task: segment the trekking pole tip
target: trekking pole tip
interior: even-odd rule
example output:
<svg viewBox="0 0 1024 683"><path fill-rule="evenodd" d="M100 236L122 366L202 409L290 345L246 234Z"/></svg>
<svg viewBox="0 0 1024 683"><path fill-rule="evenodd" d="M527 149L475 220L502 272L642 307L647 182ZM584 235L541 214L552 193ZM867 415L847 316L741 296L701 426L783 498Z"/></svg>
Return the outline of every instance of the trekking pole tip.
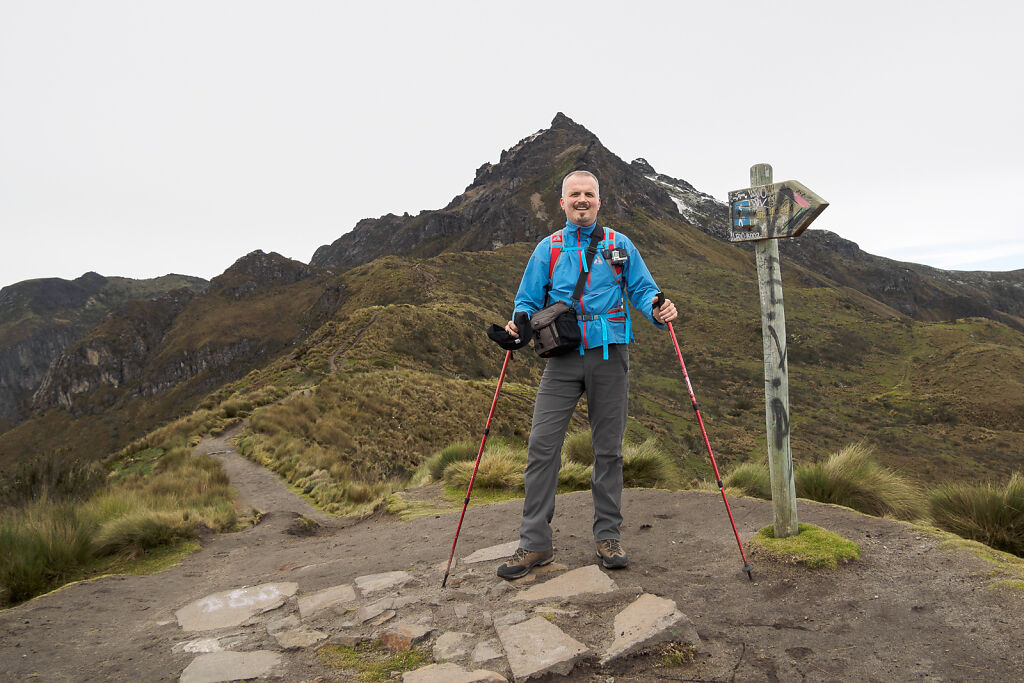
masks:
<svg viewBox="0 0 1024 683"><path fill-rule="evenodd" d="M443 578L442 584L442 588L444 588L446 585L447 580L449 575L448 576L448 572L446 572Z"/></svg>
<svg viewBox="0 0 1024 683"><path fill-rule="evenodd" d="M749 580L753 582L752 573L753 566L749 563L745 563L743 570L747 575Z"/></svg>

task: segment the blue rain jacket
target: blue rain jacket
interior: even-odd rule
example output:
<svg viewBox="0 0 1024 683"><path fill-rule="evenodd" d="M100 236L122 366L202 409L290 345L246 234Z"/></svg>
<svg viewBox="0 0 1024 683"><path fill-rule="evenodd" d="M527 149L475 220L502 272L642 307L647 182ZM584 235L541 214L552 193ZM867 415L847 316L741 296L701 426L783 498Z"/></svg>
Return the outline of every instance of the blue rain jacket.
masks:
<svg viewBox="0 0 1024 683"><path fill-rule="evenodd" d="M583 340L580 350L604 346L607 360L607 344L628 343L632 338L628 309L624 310L623 287L634 307L659 328L666 326L653 321L652 302L659 289L631 239L614 230L614 246L627 252L628 260L619 273L602 257L602 250L613 245L605 242L603 228L594 225L582 227L568 221L562 232L563 246L551 277L551 288L545 304L545 294L551 257L551 236L544 238L536 247L527 265L514 302L514 310L531 315L559 299L569 305L592 235L600 240L597 254L590 268L580 302L575 303Z"/></svg>

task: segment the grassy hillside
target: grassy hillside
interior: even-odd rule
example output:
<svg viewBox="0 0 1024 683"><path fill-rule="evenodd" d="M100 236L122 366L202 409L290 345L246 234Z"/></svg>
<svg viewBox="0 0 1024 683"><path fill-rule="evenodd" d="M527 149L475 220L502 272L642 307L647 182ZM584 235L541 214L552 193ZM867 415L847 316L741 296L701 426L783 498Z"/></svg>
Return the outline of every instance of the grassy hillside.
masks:
<svg viewBox="0 0 1024 683"><path fill-rule="evenodd" d="M507 319L512 297L532 245L516 244L491 252L441 255L427 260L387 257L349 271L337 279L348 297L336 317L312 334L291 356L298 374L315 379L311 397L300 404L257 410L249 448L288 444L288 470L307 458L316 471L340 462L338 473L371 483L408 474L445 443L479 438L504 352L484 337L486 325ZM1024 397L1020 385L1024 335L999 323L979 318L946 323L916 323L859 293L783 263L787 307L794 456L797 462L813 462L856 440L875 446L882 462L921 482L1006 476L1020 467ZM676 328L716 454L725 468L765 457L760 317L754 265L748 253L694 231L681 232L640 219L634 230L648 246L648 265L681 312ZM629 439L635 443L654 435L690 478L707 477L708 466L669 337L636 317L637 342L631 349L632 373ZM496 415L495 433L521 441L527 433L541 362L530 351L516 354ZM584 425L585 402L575 418ZM260 372L246 380L260 384Z"/></svg>

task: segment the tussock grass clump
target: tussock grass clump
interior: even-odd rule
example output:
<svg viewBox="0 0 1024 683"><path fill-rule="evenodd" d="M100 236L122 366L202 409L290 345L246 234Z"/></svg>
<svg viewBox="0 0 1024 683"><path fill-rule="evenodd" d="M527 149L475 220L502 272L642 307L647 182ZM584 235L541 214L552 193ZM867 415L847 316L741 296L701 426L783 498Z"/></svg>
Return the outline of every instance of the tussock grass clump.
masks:
<svg viewBox="0 0 1024 683"><path fill-rule="evenodd" d="M106 476L101 466L97 463L87 463L77 460L69 460L56 453L51 453L32 461L21 464L10 472L0 472L0 506L19 506L41 499L53 501L68 500L81 500L86 498L105 484Z"/></svg>
<svg viewBox="0 0 1024 683"><path fill-rule="evenodd" d="M121 552L136 555L143 551L196 537L195 527L186 521L182 512L168 511L156 511L144 508L131 511L125 515L110 519L100 525L93 538L93 546L96 554L103 556Z"/></svg>
<svg viewBox="0 0 1024 683"><path fill-rule="evenodd" d="M624 487L658 487L679 488L681 478L675 465L668 454L661 450L652 438L641 444L625 444L623 448L623 473ZM520 491L524 489L524 476L527 459L526 449L512 447L506 444L498 444L487 449L482 456L474 485L484 488ZM558 487L563 490L586 490L590 488L593 471L591 450L591 464L583 464L579 455L573 458L571 449L564 449L558 476ZM475 462L475 451L473 459L460 462L450 462L443 471L443 478L448 487L467 487ZM573 440L577 446L585 442L589 448L589 432L578 432Z"/></svg>
<svg viewBox="0 0 1024 683"><path fill-rule="evenodd" d="M649 439L640 444L623 444L623 474L624 486L631 487L648 487L679 488L681 484L681 478L677 468L667 453L660 449L654 439Z"/></svg>
<svg viewBox="0 0 1024 683"><path fill-rule="evenodd" d="M796 492L799 497L845 506L875 516L889 515L901 519L918 519L924 514L925 500L923 493L910 482L894 471L881 465L875 458L871 448L861 443L855 443L847 446L830 456L824 463L799 464L794 471Z"/></svg>
<svg viewBox="0 0 1024 683"><path fill-rule="evenodd" d="M473 486L487 489L524 490L524 474L526 462L526 451L505 445L497 445L493 448L486 449L482 456ZM451 463L444 471L444 481L447 486L463 489L468 487L475 463L475 460Z"/></svg>
<svg viewBox="0 0 1024 683"><path fill-rule="evenodd" d="M568 435L563 443L562 454L563 461L567 461L577 463L585 466L589 466L593 464L593 456L592 437L590 431L578 431Z"/></svg>
<svg viewBox="0 0 1024 683"><path fill-rule="evenodd" d="M994 548L1020 556L1024 556L1024 476L1016 472L1004 485L955 483L943 486L931 492L929 496L930 512L935 524L939 527L963 537L981 542Z"/></svg>
<svg viewBox="0 0 1024 683"><path fill-rule="evenodd" d="M761 555L777 561L805 565L811 568L825 568L836 569L840 562L844 563L860 559L860 549L858 545L834 533L811 524L799 524L797 535L786 538L775 538L774 527L770 525L759 530L750 544Z"/></svg>
<svg viewBox="0 0 1024 683"><path fill-rule="evenodd" d="M148 551L175 544L194 537L200 525L217 530L233 529L237 520L226 476L213 458L206 456L188 457L186 449L174 449L158 457L151 473L133 472L84 501L55 501L42 499L21 507L5 510L0 516L0 593L8 602L20 602L68 582L97 573L126 556L139 557Z"/></svg>
<svg viewBox="0 0 1024 683"><path fill-rule="evenodd" d="M584 465L576 461L570 460L563 456L558 477L558 484L560 488L574 490L586 490L590 488L593 471L593 467Z"/></svg>
<svg viewBox="0 0 1024 683"><path fill-rule="evenodd" d="M736 489L744 495L768 500L772 498L770 479L770 474L767 467L764 463L748 463L738 464L723 480L723 484L729 489Z"/></svg>
<svg viewBox="0 0 1024 683"><path fill-rule="evenodd" d="M17 510L5 513L0 519L0 583L9 602L17 603L38 595L76 576L78 569L93 559L91 544L95 523L79 506L71 502L55 502L39 500Z"/></svg>
<svg viewBox="0 0 1024 683"><path fill-rule="evenodd" d="M453 462L474 461L479 449L479 445L467 440L454 443L446 447L427 461L427 468L433 480L437 481L442 479L446 468Z"/></svg>

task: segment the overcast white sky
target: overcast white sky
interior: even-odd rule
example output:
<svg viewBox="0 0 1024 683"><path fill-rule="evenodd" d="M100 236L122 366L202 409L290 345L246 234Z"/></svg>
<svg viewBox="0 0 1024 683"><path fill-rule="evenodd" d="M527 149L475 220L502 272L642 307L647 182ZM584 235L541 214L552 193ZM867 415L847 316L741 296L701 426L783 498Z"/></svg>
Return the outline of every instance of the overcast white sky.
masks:
<svg viewBox="0 0 1024 683"><path fill-rule="evenodd" d="M1019 53L1024 2L631 2L466 2L102 1L0 0L0 286L40 276L74 278L91 269L106 275L150 277L172 272L212 277L251 250L276 251L303 262L365 217L440 208L472 182L475 169L563 112L588 128L625 161L642 155L659 171L688 181L718 198L748 185L748 168L759 161L774 164L775 180L798 179L832 204L813 226L833 230L875 254L948 268L1002 270L1024 268L1024 227L1018 207L1024 185L1024 62Z"/></svg>

